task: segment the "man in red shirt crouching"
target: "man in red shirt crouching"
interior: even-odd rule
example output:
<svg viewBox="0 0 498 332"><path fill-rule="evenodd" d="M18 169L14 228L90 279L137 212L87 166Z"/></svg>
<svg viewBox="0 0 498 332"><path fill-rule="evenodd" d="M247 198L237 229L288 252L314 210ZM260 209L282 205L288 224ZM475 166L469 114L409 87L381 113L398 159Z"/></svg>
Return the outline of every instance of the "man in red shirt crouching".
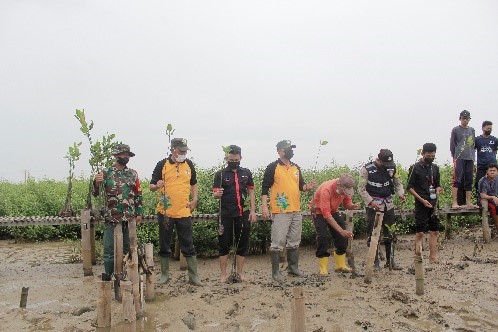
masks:
<svg viewBox="0 0 498 332"><path fill-rule="evenodd" d="M345 221L338 211L341 202L345 209L358 209L361 205L352 203L352 196L354 192L354 178L349 174L345 174L337 179L332 179L321 184L315 192L311 205L313 220L317 236L317 247L316 256L319 260L320 275L328 275L328 259L330 255L328 251L329 243L327 236L329 230L333 238L335 249L334 257L335 259L335 272L351 272L351 268L346 265L346 250L348 243L348 239L353 239L353 233L346 230Z"/></svg>

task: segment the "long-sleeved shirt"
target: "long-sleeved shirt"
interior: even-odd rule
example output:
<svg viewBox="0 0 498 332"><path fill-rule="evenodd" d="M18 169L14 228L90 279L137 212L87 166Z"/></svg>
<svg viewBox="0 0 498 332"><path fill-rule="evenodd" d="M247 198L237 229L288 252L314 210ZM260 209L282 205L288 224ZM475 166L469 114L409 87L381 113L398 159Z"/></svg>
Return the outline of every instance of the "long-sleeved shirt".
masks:
<svg viewBox="0 0 498 332"><path fill-rule="evenodd" d="M466 160L471 160L475 161L475 130L471 127L467 127L457 126L452 129L450 139L450 152L453 160L457 159Z"/></svg>
<svg viewBox="0 0 498 332"><path fill-rule="evenodd" d="M347 195L342 195L337 193L337 183L338 179L332 179L321 184L317 189L314 195L312 203L315 208L315 213L320 214L326 219L331 217L334 213L338 212L341 202L346 209L351 209L353 205L351 196Z"/></svg>

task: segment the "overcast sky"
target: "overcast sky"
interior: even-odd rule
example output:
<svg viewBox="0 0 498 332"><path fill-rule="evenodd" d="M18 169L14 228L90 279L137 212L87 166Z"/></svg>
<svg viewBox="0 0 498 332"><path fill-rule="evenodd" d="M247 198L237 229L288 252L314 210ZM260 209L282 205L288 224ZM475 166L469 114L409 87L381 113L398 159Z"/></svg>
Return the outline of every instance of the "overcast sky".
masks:
<svg viewBox="0 0 498 332"><path fill-rule="evenodd" d="M2 152L0 179L22 182L26 169L33 177L63 179L67 176L67 161L63 158L72 142L83 141L84 155L77 165L76 173L89 175L88 146L73 115L76 108L85 109L87 117L95 122L94 137L115 132L118 140L128 143L137 156L129 163L144 178L149 178L156 163L168 154L168 141L164 130L169 122L176 128L175 136L187 138L191 149L188 156L203 168L217 165L223 157L222 145L236 144L242 147L243 165L250 168L265 166L277 158L275 144L282 139L290 139L296 146L294 161L306 169L314 166L320 140L328 140L329 144L323 147L318 160L318 168L333 162L354 166L364 162L382 148L390 148L398 162L405 166L415 162L417 149L425 142L434 142L438 146L437 161L441 164L449 160L449 134L463 108L471 111L471 124L480 134L482 120L498 121L498 1L459 0L403 1L303 1L177 1L3 0L0 4L0 133Z"/></svg>

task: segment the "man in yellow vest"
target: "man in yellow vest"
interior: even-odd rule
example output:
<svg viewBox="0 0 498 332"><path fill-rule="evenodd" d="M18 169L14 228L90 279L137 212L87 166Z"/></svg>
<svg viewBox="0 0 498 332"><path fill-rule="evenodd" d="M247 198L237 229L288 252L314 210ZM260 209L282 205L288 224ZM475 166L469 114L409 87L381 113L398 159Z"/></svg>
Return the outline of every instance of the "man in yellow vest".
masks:
<svg viewBox="0 0 498 332"><path fill-rule="evenodd" d="M292 276L305 276L298 268L299 254L298 248L301 240L302 228L302 217L300 203L300 191L308 191L313 190L316 186L316 182L314 179L307 184L305 183L300 169L298 165L290 161L293 156L293 150L296 146L292 144L290 140L282 140L276 144L279 159L268 165L265 171L262 183L262 214L264 218L272 220L271 233L271 245L270 250L272 266L272 278L276 281L283 281L284 279L279 269L279 252L286 248L287 252L288 274ZM268 195L270 195L270 201L271 217L268 207Z"/></svg>
<svg viewBox="0 0 498 332"><path fill-rule="evenodd" d="M195 168L191 160L186 158L188 148L186 139L174 138L171 142L171 154L166 158L158 162L153 172L149 187L152 192L157 191L159 200L156 209L159 227L159 240L160 248L159 253L161 264L161 277L158 283L163 284L169 282L169 258L171 254L170 246L174 225L177 233L182 254L186 257L188 268L189 283L198 286L202 285L198 276L196 254L192 237L192 227L191 212L196 208L198 193L198 188ZM190 201L190 194L193 195Z"/></svg>

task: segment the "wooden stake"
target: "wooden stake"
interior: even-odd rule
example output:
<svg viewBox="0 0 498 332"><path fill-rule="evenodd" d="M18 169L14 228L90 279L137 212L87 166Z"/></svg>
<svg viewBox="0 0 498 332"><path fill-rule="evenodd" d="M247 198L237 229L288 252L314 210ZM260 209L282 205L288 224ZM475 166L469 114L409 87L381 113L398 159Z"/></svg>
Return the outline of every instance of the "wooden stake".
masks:
<svg viewBox="0 0 498 332"><path fill-rule="evenodd" d="M111 327L111 297L112 281L98 281L98 290L99 290L97 302L97 328Z"/></svg>
<svg viewBox="0 0 498 332"><path fill-rule="evenodd" d="M488 203L487 199L481 199L482 213L482 224L483 238L485 243L490 243L491 239L491 230L489 226L488 217Z"/></svg>
<svg viewBox="0 0 498 332"><path fill-rule="evenodd" d="M180 270L183 271L187 270L187 263L186 259L183 254L183 253L180 252Z"/></svg>
<svg viewBox="0 0 498 332"><path fill-rule="evenodd" d="M279 262L281 263L285 263L286 261L287 251L285 247L283 250L279 251Z"/></svg>
<svg viewBox="0 0 498 332"><path fill-rule="evenodd" d="M122 300L122 294L120 284L121 279L123 271L123 238L122 227L121 223L117 223L114 228L114 270L115 280L114 284L115 298L118 302Z"/></svg>
<svg viewBox="0 0 498 332"><path fill-rule="evenodd" d="M352 268L351 274L353 279L356 275L355 268L354 255L352 247L352 239L348 239L348 245L346 251L348 265ZM353 232L354 230L353 215L351 211L350 210L346 210L346 230Z"/></svg>
<svg viewBox="0 0 498 332"><path fill-rule="evenodd" d="M83 268L84 276L93 276L92 266L91 245L90 219L90 209L83 209L81 212L81 247L83 264Z"/></svg>
<svg viewBox="0 0 498 332"><path fill-rule="evenodd" d="M135 307L133 301L133 294L132 285L131 281L127 280L121 282L122 294L123 314L123 318L125 322L131 322L136 320L136 316Z"/></svg>
<svg viewBox="0 0 498 332"><path fill-rule="evenodd" d="M416 243L416 248L414 262L415 273L416 289L416 294L419 295L423 295L424 293L424 271L423 262L422 247L422 243L421 241L418 243Z"/></svg>
<svg viewBox="0 0 498 332"><path fill-rule="evenodd" d="M92 265L96 265L96 250L95 231L95 225L92 221L90 224L90 235L91 253L91 259Z"/></svg>
<svg viewBox="0 0 498 332"><path fill-rule="evenodd" d="M293 287L293 298L291 304L291 332L306 332L305 323L305 312L304 293L302 287Z"/></svg>
<svg viewBox="0 0 498 332"><path fill-rule="evenodd" d="M27 301L28 297L29 287L22 287L21 297L20 302L20 308L21 308L25 309L27 305Z"/></svg>
<svg viewBox="0 0 498 332"><path fill-rule="evenodd" d="M450 239L451 237L451 214L447 213L445 215L445 239Z"/></svg>
<svg viewBox="0 0 498 332"><path fill-rule="evenodd" d="M371 237L370 245L367 258L364 281L366 283L371 283L373 273L375 257L377 253L378 246L383 220L384 213L380 212L376 212L374 222L374 226Z"/></svg>
<svg viewBox="0 0 498 332"><path fill-rule="evenodd" d="M145 246L145 258L148 269L152 272L150 275L146 275L146 279L145 298L146 301L153 301L155 297L154 273L155 269L154 265L153 252L153 244L148 242Z"/></svg>
<svg viewBox="0 0 498 332"><path fill-rule="evenodd" d="M174 254L175 261L176 260L180 260L180 250L179 241L177 236L175 236Z"/></svg>
<svg viewBox="0 0 498 332"><path fill-rule="evenodd" d="M140 281L138 267L139 269L138 263L137 238L136 227L136 223L135 219L129 221L128 225L129 229L130 241L130 249L131 261L127 262L129 263L127 267L128 269L127 273L129 278L132 283L133 293L133 301L135 306L135 310L137 317L141 317L143 308L142 306L140 290Z"/></svg>

